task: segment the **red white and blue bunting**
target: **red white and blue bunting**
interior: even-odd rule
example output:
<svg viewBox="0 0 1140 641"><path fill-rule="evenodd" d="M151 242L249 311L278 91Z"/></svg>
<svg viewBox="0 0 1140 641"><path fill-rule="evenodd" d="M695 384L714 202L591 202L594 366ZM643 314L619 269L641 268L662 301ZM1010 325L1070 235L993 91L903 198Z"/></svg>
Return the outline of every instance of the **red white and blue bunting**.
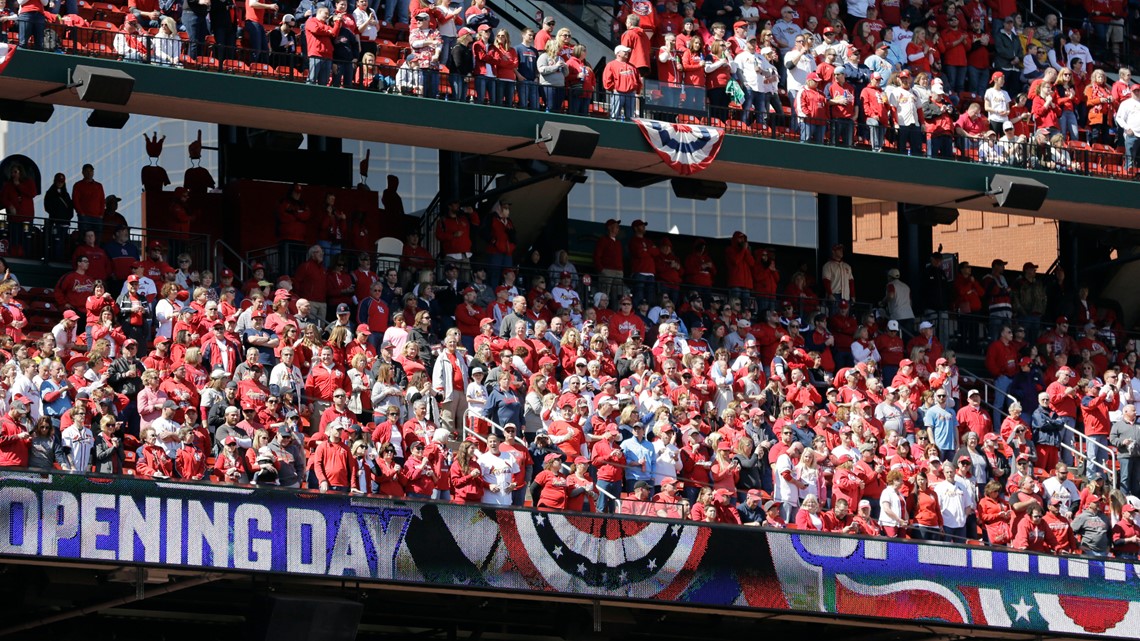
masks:
<svg viewBox="0 0 1140 641"><path fill-rule="evenodd" d="M691 175L707 168L714 160L722 144L724 131L716 127L688 124L679 124L647 119L634 119L651 146L667 165L682 175Z"/></svg>

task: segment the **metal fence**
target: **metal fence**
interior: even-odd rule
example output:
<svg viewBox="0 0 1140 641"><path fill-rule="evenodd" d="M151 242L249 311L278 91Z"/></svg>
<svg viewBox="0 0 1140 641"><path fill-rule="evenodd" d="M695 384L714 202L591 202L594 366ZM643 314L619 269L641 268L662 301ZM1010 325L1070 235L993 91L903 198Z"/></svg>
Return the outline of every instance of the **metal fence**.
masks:
<svg viewBox="0 0 1140 641"><path fill-rule="evenodd" d="M385 40L366 44L373 56L361 61L308 58L291 49L263 51L220 45L209 40L197 44L186 39L185 34L155 35L153 30L127 35L109 23L96 21L97 29L52 25L51 48L63 53L302 83L310 83L423 98L476 103L619 120L643 117L688 124L704 124L723 128L729 134L942 158L1043 171L1132 180L1137 174L1124 154L1113 146L1075 141L1052 142L1035 134L995 141L957 136L933 137L923 131L901 131L894 127L875 128L850 118L800 123L793 116L787 96L781 93L754 94L743 102L751 107L747 112L724 91L650 81L639 95L617 94L575 86L554 89L538 85L480 77L463 77L449 72L445 66L435 69L421 68L404 43Z"/></svg>
<svg viewBox="0 0 1140 641"><path fill-rule="evenodd" d="M75 248L83 243L83 235L88 228L74 221L63 221L42 217L24 219L11 216L0 216L0 256L48 262L71 262ZM153 242L159 243L163 255L172 265L177 255L184 253L190 255L194 270L209 269L214 265L210 249L210 238L207 234L152 228L139 229L131 228L129 234L129 242L137 247L141 256L145 259L148 245ZM113 231L110 227L97 223L90 227L96 234L96 245L101 246L112 238Z"/></svg>

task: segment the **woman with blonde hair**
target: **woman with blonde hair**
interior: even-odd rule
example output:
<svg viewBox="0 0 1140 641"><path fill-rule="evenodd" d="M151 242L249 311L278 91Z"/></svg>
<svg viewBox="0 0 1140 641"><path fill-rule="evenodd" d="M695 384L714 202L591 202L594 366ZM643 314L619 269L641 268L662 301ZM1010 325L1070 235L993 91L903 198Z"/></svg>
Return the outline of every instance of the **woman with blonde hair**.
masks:
<svg viewBox="0 0 1140 641"><path fill-rule="evenodd" d="M518 54L512 46L509 33L506 29L500 29L495 36L492 52L495 81L493 104L497 106L513 107L515 100L515 88L520 77L518 73L519 61Z"/></svg>
<svg viewBox="0 0 1140 641"><path fill-rule="evenodd" d="M546 112L560 112L564 101L566 78L569 68L567 62L561 57L560 52L562 39L562 30L557 37L547 42L544 52L539 56L536 64L543 96L544 108Z"/></svg>

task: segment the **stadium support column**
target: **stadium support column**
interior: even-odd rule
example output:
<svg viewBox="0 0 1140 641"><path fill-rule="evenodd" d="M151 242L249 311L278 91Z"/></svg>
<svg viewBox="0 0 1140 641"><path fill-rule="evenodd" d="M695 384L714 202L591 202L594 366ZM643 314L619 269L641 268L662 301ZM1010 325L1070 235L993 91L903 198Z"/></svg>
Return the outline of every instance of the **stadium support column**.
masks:
<svg viewBox="0 0 1140 641"><path fill-rule="evenodd" d="M439 149L439 191L441 199L441 205L453 199L464 199L474 195L475 189L474 175L464 170L461 163L463 154Z"/></svg>
<svg viewBox="0 0 1140 641"><path fill-rule="evenodd" d="M1075 283L1082 283L1083 277L1079 270L1080 244L1079 224L1059 220L1058 225L1058 243L1059 265L1065 270L1067 283L1071 284Z"/></svg>
<svg viewBox="0 0 1140 641"><path fill-rule="evenodd" d="M831 247L838 243L845 245L847 255L853 254L853 215L852 198L827 194L817 194L818 223L817 230L817 265L821 265L831 257Z"/></svg>
<svg viewBox="0 0 1140 641"><path fill-rule="evenodd" d="M340 138L321 136L307 135L307 146L310 151L329 152L341 153L342 149L342 139Z"/></svg>
<svg viewBox="0 0 1140 641"><path fill-rule="evenodd" d="M903 212L914 206L899 202L897 210L898 252L898 265L903 281L913 285L920 282L923 267L929 260L930 255L933 251L932 226L925 224L916 224L908 221Z"/></svg>

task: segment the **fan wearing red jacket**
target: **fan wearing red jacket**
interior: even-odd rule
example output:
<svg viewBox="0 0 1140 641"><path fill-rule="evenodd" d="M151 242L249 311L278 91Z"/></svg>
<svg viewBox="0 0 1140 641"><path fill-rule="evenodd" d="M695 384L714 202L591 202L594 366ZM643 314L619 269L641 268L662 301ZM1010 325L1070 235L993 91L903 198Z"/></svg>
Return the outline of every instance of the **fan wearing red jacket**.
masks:
<svg viewBox="0 0 1140 641"><path fill-rule="evenodd" d="M146 428L142 433L143 446L140 450L138 459L135 468L135 476L142 479L161 478L171 478L174 473L174 463L165 450L158 441L154 428Z"/></svg>
<svg viewBox="0 0 1140 641"><path fill-rule="evenodd" d="M453 494L453 501L457 503L478 503L482 501L485 490L489 487L483 476L482 470L476 459L477 452L474 442L466 441L460 444L453 463L449 470L451 486Z"/></svg>
<svg viewBox="0 0 1140 641"><path fill-rule="evenodd" d="M641 92L642 86L641 76L637 68L629 62L632 49L625 45L618 45L615 49L616 58L608 63L605 68L602 77L604 89L610 93L610 116L612 120L623 121L636 117L636 95Z"/></svg>
<svg viewBox="0 0 1140 641"><path fill-rule="evenodd" d="M648 74L650 66L651 54L651 46L649 34L639 26L640 18L637 14L630 14L625 20L626 31L622 34L620 44L630 48L629 62L643 76Z"/></svg>
<svg viewBox="0 0 1140 641"><path fill-rule="evenodd" d="M192 429L184 428L180 431L182 446L178 451L175 461L175 467L178 473L178 477L183 480L203 480L207 472L205 453L195 443L196 435Z"/></svg>
<svg viewBox="0 0 1140 641"><path fill-rule="evenodd" d="M327 439L320 442L313 456L313 470L316 475L320 491L348 492L352 489L359 489L357 485L356 464L355 460L341 438L341 433L344 428L339 424L330 425L325 432Z"/></svg>

